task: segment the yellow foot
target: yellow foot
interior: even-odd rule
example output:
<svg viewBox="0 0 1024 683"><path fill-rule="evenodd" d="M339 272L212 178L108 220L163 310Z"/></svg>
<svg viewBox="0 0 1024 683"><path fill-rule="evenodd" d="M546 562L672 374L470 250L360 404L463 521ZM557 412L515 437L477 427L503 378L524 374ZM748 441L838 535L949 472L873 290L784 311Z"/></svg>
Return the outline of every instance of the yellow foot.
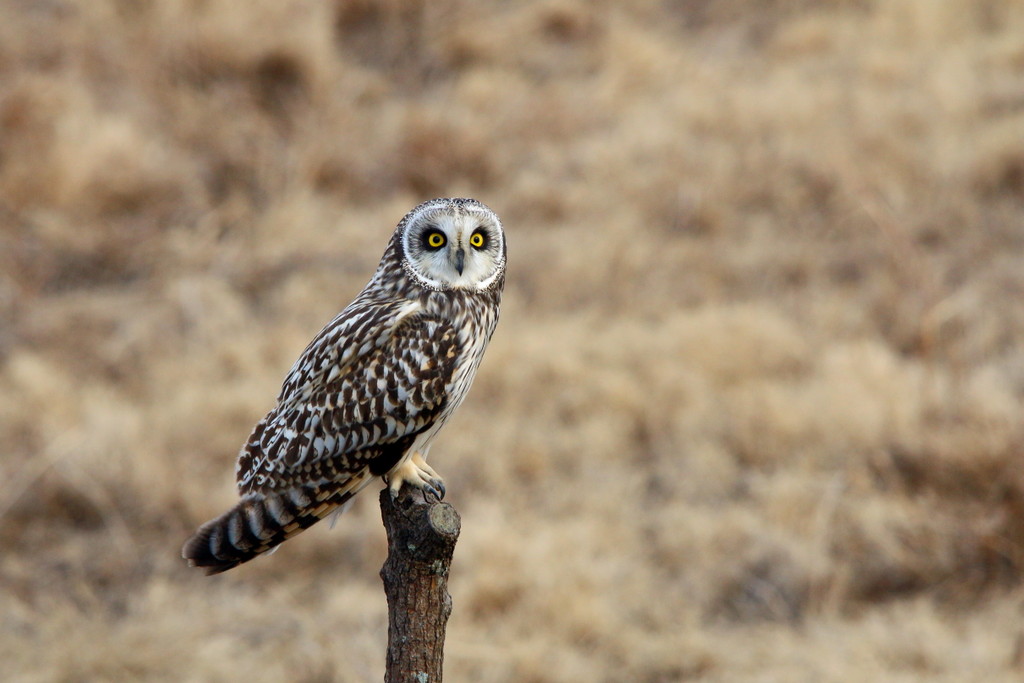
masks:
<svg viewBox="0 0 1024 683"><path fill-rule="evenodd" d="M404 483L423 491L424 495L428 494L432 495L438 500L444 499L445 487L442 479L427 463L419 452L415 452L387 475L386 479L392 497L396 497Z"/></svg>

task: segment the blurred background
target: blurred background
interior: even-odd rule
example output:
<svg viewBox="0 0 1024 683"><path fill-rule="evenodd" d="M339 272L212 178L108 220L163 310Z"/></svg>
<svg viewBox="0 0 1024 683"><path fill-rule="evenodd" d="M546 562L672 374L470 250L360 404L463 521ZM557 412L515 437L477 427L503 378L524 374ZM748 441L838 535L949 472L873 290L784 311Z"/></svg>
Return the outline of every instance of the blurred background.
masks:
<svg viewBox="0 0 1024 683"><path fill-rule="evenodd" d="M306 343L368 280L396 223L416 203L437 196L476 196L504 217L511 253L502 320L469 398L430 454L464 523L453 569L445 672L451 681L1020 681L1024 666L1024 5L1016 0L783 0L503 1L4 0L0 5L0 659L5 680L365 681L383 678L387 612L378 575L386 547L375 494L368 491L332 530L322 523L267 557L212 579L183 565L179 546L195 526L232 504L234 456Z"/></svg>

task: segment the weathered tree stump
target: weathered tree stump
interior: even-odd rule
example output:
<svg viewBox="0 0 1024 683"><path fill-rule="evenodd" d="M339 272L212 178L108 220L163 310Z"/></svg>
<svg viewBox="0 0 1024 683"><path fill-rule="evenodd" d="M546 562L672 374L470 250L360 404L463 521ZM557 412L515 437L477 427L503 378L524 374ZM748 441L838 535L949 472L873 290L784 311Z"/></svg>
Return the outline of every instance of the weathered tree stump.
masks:
<svg viewBox="0 0 1024 683"><path fill-rule="evenodd" d="M460 531L461 518L452 506L441 502L425 502L419 493L404 487L394 501L386 487L380 494L382 516L388 539L388 556L380 572L388 602L389 622L385 683L438 683L442 682L443 650L447 621L452 609L451 598L447 590L447 579L455 545Z"/></svg>

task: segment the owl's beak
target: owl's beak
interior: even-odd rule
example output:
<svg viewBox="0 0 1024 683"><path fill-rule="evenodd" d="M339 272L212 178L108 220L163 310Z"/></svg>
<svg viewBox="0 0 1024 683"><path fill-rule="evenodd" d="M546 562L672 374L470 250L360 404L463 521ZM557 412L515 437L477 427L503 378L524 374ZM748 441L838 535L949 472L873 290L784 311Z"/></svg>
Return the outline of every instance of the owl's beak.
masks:
<svg viewBox="0 0 1024 683"><path fill-rule="evenodd" d="M464 266L465 253L464 249L460 248L455 252L455 267L460 276L463 274Z"/></svg>

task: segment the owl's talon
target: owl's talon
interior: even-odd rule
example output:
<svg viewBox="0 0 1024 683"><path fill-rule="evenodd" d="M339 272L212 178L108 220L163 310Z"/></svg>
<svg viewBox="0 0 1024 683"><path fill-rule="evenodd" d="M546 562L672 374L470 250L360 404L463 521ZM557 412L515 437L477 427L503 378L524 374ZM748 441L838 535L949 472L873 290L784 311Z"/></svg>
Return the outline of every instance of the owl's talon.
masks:
<svg viewBox="0 0 1024 683"><path fill-rule="evenodd" d="M443 500L446 490L442 478L429 466L418 452L414 452L407 460L389 473L385 478L393 499L397 496L403 485L407 484L422 491L424 496L431 495L438 501Z"/></svg>
<svg viewBox="0 0 1024 683"><path fill-rule="evenodd" d="M443 482L437 479L433 479L426 483L422 490L423 492L425 501L427 502L427 496L432 496L435 502L439 502L444 499L445 489Z"/></svg>

